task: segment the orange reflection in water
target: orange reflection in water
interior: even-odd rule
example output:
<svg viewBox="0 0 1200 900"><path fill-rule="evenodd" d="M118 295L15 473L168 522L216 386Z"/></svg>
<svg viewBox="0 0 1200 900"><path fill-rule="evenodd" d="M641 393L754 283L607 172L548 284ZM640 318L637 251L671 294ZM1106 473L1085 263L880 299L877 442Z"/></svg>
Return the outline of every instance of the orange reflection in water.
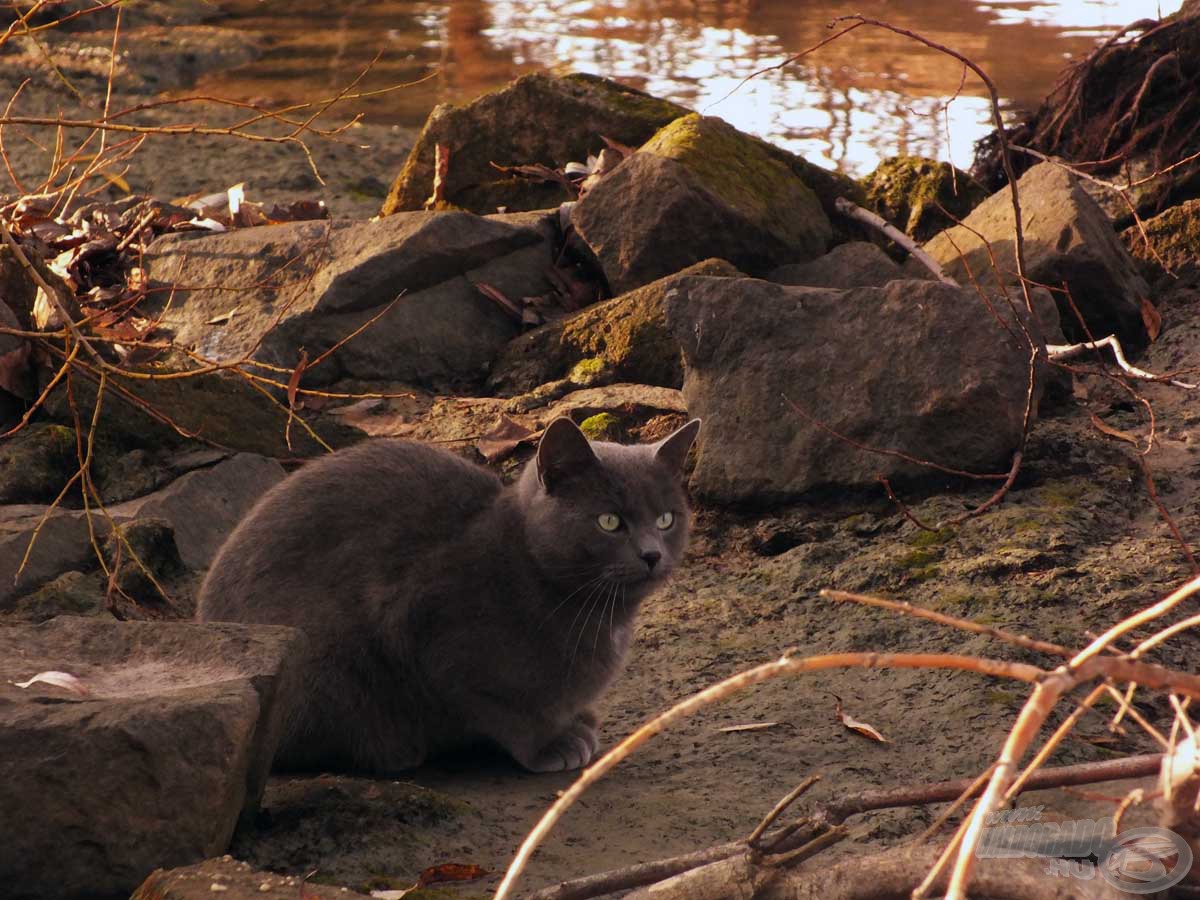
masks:
<svg viewBox="0 0 1200 900"><path fill-rule="evenodd" d="M796 151L821 164L862 174L887 155L917 153L970 164L972 143L990 128L985 89L958 62L899 35L864 26L786 68L765 72L722 101L747 75L774 65L831 35L827 25L839 13L859 12L917 32L966 55L991 74L1008 107L1035 104L1046 94L1068 57L1088 53L1098 36L1113 26L1175 10L1181 0L1094 0L1054 3L1031 0L870 0L845 7L801 0L448 0L439 3L416 0L293 0L289 3L227 0L219 5L234 18L233 25L271 35L267 53L252 65L207 77L204 87L241 97L293 102L333 94L383 51L362 87L368 89L413 80L436 68L437 76L423 85L356 102L368 120L418 126L436 102L465 100L531 70L586 71L613 77L726 120Z"/></svg>

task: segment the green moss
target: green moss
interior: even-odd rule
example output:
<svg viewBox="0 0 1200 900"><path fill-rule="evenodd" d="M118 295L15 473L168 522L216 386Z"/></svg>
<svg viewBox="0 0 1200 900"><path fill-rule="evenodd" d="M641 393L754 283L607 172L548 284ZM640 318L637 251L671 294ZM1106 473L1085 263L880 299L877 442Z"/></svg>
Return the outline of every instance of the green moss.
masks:
<svg viewBox="0 0 1200 900"><path fill-rule="evenodd" d="M599 413L583 420L579 427L590 440L605 441L612 441L618 439L621 429L620 419L610 413Z"/></svg>
<svg viewBox="0 0 1200 900"><path fill-rule="evenodd" d="M1055 484L1038 488L1034 494L1035 499L1039 504L1053 508L1061 509L1076 506L1078 501L1091 488L1087 482L1075 481Z"/></svg>
<svg viewBox="0 0 1200 900"><path fill-rule="evenodd" d="M877 212L919 241L924 241L955 223L937 207L942 207L955 218L962 219L988 196L986 190L970 176L946 163L919 157L905 156L884 160L872 174L862 180L868 201Z"/></svg>
<svg viewBox="0 0 1200 900"><path fill-rule="evenodd" d="M1200 199L1194 199L1170 208L1144 223L1146 235L1159 255L1169 268L1175 269L1196 261L1196 248L1200 246ZM1134 225L1122 232L1121 238L1132 255L1143 261L1157 263L1152 252L1146 245L1140 230Z"/></svg>
<svg viewBox="0 0 1200 900"><path fill-rule="evenodd" d="M577 362L572 368L567 377L569 381L576 385L585 386L592 386L600 382L604 376L611 373L611 368L605 359L601 357L588 357Z"/></svg>
<svg viewBox="0 0 1200 900"><path fill-rule="evenodd" d="M908 573L907 577L910 582L921 583L928 581L937 577L942 573L938 566L931 565L924 567L912 570Z"/></svg>
<svg viewBox="0 0 1200 900"><path fill-rule="evenodd" d="M905 553L896 559L897 566L907 569L914 569L924 567L941 559L941 552L928 547L921 547Z"/></svg>
<svg viewBox="0 0 1200 900"><path fill-rule="evenodd" d="M926 548L946 544L954 538L956 532L950 528L943 528L935 531L919 530L909 538L908 543L916 548Z"/></svg>

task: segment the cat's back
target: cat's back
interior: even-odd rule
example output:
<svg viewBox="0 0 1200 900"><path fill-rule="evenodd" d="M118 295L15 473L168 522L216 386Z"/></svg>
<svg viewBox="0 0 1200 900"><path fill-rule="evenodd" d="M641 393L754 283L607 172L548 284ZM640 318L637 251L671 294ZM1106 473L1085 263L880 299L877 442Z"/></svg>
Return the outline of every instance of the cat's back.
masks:
<svg viewBox="0 0 1200 900"><path fill-rule="evenodd" d="M503 488L496 475L445 450L396 439L373 439L309 463L267 492L243 519L220 550L201 589L199 616L209 620L234 612L233 605L262 602L255 594L322 585L329 577L346 580L387 578L385 567L403 567L405 560L460 533L465 525L491 508Z"/></svg>

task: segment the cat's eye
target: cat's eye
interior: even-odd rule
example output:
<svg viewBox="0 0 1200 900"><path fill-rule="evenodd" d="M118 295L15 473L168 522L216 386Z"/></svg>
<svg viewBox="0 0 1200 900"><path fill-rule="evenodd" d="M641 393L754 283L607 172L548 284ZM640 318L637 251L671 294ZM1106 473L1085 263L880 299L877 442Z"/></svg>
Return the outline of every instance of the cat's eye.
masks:
<svg viewBox="0 0 1200 900"><path fill-rule="evenodd" d="M666 530L672 527L674 520L674 514L669 511L661 514L656 520L657 527L661 530Z"/></svg>
<svg viewBox="0 0 1200 900"><path fill-rule="evenodd" d="M618 515L611 513L606 513L597 516L597 522L601 529L607 532L615 532L621 527L621 520Z"/></svg>

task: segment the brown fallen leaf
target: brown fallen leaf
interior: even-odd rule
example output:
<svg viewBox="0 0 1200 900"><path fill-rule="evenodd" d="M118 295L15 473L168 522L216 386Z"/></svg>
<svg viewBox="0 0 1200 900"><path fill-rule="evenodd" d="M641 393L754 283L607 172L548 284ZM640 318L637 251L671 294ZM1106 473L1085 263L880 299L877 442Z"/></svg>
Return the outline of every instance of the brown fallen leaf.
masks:
<svg viewBox="0 0 1200 900"><path fill-rule="evenodd" d="M300 381L308 363L308 355L306 349L301 347L297 364L290 377L287 388L288 412L288 417L285 428L285 445L291 450L290 436L291 426L295 416L296 398Z"/></svg>
<svg viewBox="0 0 1200 900"><path fill-rule="evenodd" d="M26 689L37 683L44 683L65 689L79 696L88 696L91 692L84 682L70 673L53 670L40 672L25 682L11 682L15 687Z"/></svg>
<svg viewBox="0 0 1200 900"><path fill-rule="evenodd" d="M1144 297L1140 297L1140 313L1150 341L1154 342L1161 332L1162 320L1161 315L1150 300Z"/></svg>
<svg viewBox="0 0 1200 900"><path fill-rule="evenodd" d="M464 882L476 880L485 877L491 873L482 867L474 864L450 863L444 863L424 869L418 876L418 887L425 887L433 884L455 882Z"/></svg>
<svg viewBox="0 0 1200 900"><path fill-rule="evenodd" d="M1134 435L1128 432L1123 431L1109 425L1089 410L1088 413L1091 422L1095 428L1105 434L1117 439L1130 443L1137 446L1140 440Z"/></svg>
<svg viewBox="0 0 1200 900"><path fill-rule="evenodd" d="M601 138L609 148L619 153L624 159L636 152L636 149L601 134Z"/></svg>
<svg viewBox="0 0 1200 900"><path fill-rule="evenodd" d="M835 695L836 704L835 713L845 727L859 734L881 743L891 743L872 726L854 719L844 712L841 699Z"/></svg>
<svg viewBox="0 0 1200 900"><path fill-rule="evenodd" d="M477 440L475 445L478 452L490 463L495 463L507 457L522 443L532 440L537 433L501 413L495 426L488 432Z"/></svg>
<svg viewBox="0 0 1200 900"><path fill-rule="evenodd" d="M21 341L17 346L6 352L0 352L0 389L28 401L33 399L29 363L31 355L31 344L27 341Z"/></svg>
<svg viewBox="0 0 1200 900"><path fill-rule="evenodd" d="M475 287L483 295L495 303L511 318L520 323L523 317L523 311L521 307L509 298L499 289L492 285L485 282L476 282Z"/></svg>

